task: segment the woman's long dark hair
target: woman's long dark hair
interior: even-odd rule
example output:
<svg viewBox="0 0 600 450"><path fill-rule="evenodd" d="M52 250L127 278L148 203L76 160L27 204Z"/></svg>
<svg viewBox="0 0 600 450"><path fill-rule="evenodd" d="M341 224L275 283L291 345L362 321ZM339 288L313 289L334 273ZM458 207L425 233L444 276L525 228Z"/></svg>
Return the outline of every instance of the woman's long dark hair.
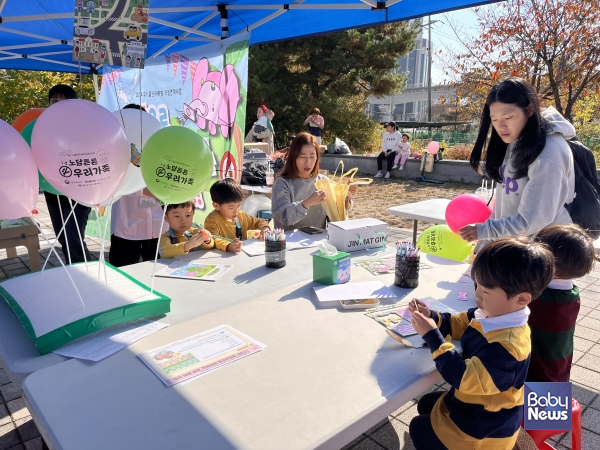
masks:
<svg viewBox="0 0 600 450"><path fill-rule="evenodd" d="M514 104L523 109L529 118L518 139L515 143L513 151L515 173L511 175L517 179L521 178L527 175L529 165L534 162L544 148L546 140L545 122L540 113L540 106L538 97L533 86L523 79L511 77L506 79L491 89L489 93L481 116L479 133L470 157L470 163L473 168L478 171L488 134L491 130L491 135L487 147L485 158L485 169L489 177L497 182L502 182L502 176L500 172L505 156L508 144L504 143L499 135L491 124L490 105L496 102L507 104Z"/></svg>
<svg viewBox="0 0 600 450"><path fill-rule="evenodd" d="M302 132L295 136L290 146L284 167L280 171L275 178L283 177L281 178L291 179L299 177L296 165L296 160L299 156L304 145L311 145L315 147L317 160L314 167L310 175L311 177L316 177L319 173L319 166L321 155L320 147L316 138L312 135L306 132Z"/></svg>

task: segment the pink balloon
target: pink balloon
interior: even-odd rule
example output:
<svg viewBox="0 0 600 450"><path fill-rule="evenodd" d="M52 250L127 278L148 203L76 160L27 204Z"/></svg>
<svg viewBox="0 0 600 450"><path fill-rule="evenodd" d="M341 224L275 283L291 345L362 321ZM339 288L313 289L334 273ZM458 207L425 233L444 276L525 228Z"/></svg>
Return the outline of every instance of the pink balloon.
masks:
<svg viewBox="0 0 600 450"><path fill-rule="evenodd" d="M58 102L50 107L38 118L32 134L32 151L40 171L49 183L56 187L60 192L80 203L98 205L112 197L121 183L130 164L130 148L128 139L118 119L109 111L103 107L90 101L75 99Z"/></svg>
<svg viewBox="0 0 600 450"><path fill-rule="evenodd" d="M449 204L445 212L445 219L450 229L456 233L461 228L469 224L482 223L486 221L490 216L492 211L483 198L473 194L463 194L454 198Z"/></svg>
<svg viewBox="0 0 600 450"><path fill-rule="evenodd" d="M27 143L17 130L0 119L0 219L7 220L30 216L37 202L39 186L36 163Z"/></svg>
<svg viewBox="0 0 600 450"><path fill-rule="evenodd" d="M427 150L428 153L432 155L434 155L438 153L440 148L439 143L435 141L431 141L428 145Z"/></svg>

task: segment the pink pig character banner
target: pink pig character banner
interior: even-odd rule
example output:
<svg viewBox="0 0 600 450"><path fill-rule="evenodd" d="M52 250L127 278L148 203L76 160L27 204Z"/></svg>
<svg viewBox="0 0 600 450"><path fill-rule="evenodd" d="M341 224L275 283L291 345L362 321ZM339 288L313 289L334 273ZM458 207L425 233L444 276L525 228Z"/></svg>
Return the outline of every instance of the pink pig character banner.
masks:
<svg viewBox="0 0 600 450"><path fill-rule="evenodd" d="M140 104L165 127L170 126L185 127L199 134L209 146L213 162L211 183L194 200L197 206L195 220L201 223L212 209L208 190L217 179L234 178L239 181L241 177L248 75L248 54L249 32L213 44L172 54L164 54L146 59L144 69L106 68L103 75L99 103L111 111L122 109L126 104L133 103ZM143 148L139 156L143 159Z"/></svg>

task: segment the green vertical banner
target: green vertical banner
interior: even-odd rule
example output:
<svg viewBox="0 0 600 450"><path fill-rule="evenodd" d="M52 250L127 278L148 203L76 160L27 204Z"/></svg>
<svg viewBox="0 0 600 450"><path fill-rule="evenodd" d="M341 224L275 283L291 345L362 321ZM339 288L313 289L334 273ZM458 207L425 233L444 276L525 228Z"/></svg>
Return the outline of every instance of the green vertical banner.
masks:
<svg viewBox="0 0 600 450"><path fill-rule="evenodd" d="M193 199L196 205L195 222L202 224L205 218L213 209L208 191L215 181L226 178L233 178L240 182L244 144L244 129L247 97L249 32L197 48L157 56L146 60L145 69L130 69L118 67L107 67L103 75L99 104L114 112L131 103L141 104L146 110L160 121L163 127L170 126L185 127L199 134L209 147L212 155L212 177L205 190ZM86 231L86 235L98 237L96 217L91 215ZM143 148L140 156L143 161ZM101 221L107 220L101 216Z"/></svg>

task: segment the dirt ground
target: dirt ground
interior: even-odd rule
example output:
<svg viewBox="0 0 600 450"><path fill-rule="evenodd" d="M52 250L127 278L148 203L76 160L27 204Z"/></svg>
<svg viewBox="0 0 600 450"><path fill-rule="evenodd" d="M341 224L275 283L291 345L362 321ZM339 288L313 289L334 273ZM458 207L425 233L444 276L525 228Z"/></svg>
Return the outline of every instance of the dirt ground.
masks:
<svg viewBox="0 0 600 450"><path fill-rule="evenodd" d="M366 218L374 218L384 221L389 225L407 228L413 228L413 220L404 219L388 214L387 209L393 206L399 206L403 204L437 198L451 199L460 194L467 193L472 193L477 189L477 185L455 182L445 182L441 185L397 179L380 179L373 179L372 185L360 186L354 200L354 205L349 214L349 219ZM419 230L422 231L432 224L424 222L419 222Z"/></svg>

